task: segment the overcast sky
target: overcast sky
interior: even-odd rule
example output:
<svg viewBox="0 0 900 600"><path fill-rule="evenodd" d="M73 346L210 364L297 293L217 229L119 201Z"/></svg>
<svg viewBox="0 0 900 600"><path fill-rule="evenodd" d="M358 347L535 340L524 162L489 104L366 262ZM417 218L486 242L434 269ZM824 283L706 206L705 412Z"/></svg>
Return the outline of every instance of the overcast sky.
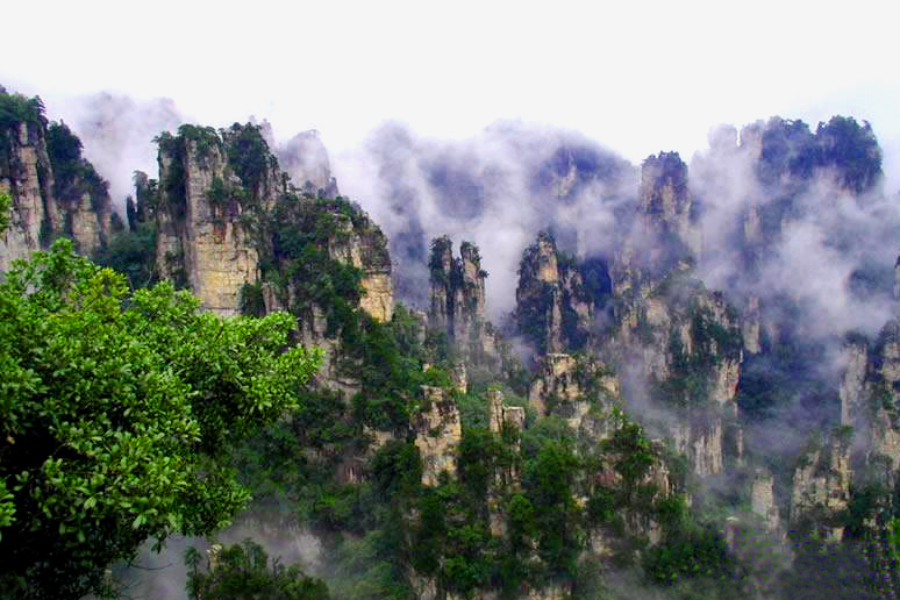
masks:
<svg viewBox="0 0 900 600"><path fill-rule="evenodd" d="M72 98L105 90L142 100L167 96L190 118L220 127L252 115L271 120L280 139L302 130L316 128L334 156L356 146L385 118L405 122L420 135L459 138L472 136L497 119L517 119L579 130L636 162L657 150L678 150L686 159L705 146L708 129L721 122L740 125L777 114L815 124L837 113L871 121L885 151L890 190L900 187L900 44L897 37L900 11L884 0L831 3L758 0L751 2L549 2L428 1L202 2L161 0L154 2L20 1L4 5L0 82L14 90L43 96L53 118L65 117Z"/></svg>

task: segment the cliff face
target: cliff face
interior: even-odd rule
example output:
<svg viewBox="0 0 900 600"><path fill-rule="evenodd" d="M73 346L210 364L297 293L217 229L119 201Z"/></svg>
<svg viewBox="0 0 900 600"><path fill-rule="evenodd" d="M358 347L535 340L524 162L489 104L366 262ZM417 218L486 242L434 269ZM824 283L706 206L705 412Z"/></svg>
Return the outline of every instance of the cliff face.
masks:
<svg viewBox="0 0 900 600"><path fill-rule="evenodd" d="M652 155L645 160L642 166L640 196L640 212L645 230L658 241L651 250L651 264L655 265L666 258L678 260L696 260L701 250L700 232L696 224L695 210L688 186L687 166L675 152L663 153Z"/></svg>
<svg viewBox="0 0 900 600"><path fill-rule="evenodd" d="M363 292L360 302L360 307L379 322L387 322L391 320L393 309L393 292L391 278L391 261L387 249L387 240L379 228L370 222L356 223L346 215L337 215L339 220L336 233L328 239L328 253L332 259L359 270L361 274L360 282Z"/></svg>
<svg viewBox="0 0 900 600"><path fill-rule="evenodd" d="M771 474L763 469L755 469L751 485L751 508L752 512L763 520L768 531L775 531L779 529L781 525L779 510L774 497L774 480Z"/></svg>
<svg viewBox="0 0 900 600"><path fill-rule="evenodd" d="M0 190L8 192L14 200L10 227L0 239L0 270L7 270L13 260L25 258L33 251L41 247L41 228L43 223L51 224L51 212L56 208L50 187L46 182L46 177L39 177L38 172L49 173L51 169L47 155L42 127L35 124L22 122L3 132L5 146L4 167L0 175Z"/></svg>
<svg viewBox="0 0 900 600"><path fill-rule="evenodd" d="M351 217L352 207L342 205L338 207L302 196L288 182L290 177L281 171L277 160L270 151L260 127L249 124L219 131L193 126L183 126L176 137L166 133L159 137L160 185L153 212L157 225L156 267L161 276L180 282L202 299L205 308L227 316L241 312L242 294L248 286L254 286L265 273L285 264L282 248L292 244L291 251L303 250L295 245L302 238L326 250L328 258L360 271L360 306L378 321L390 321L393 306L390 259L382 232L362 215ZM292 292L283 286L278 299L270 289L266 305L269 310L291 308ZM325 336L312 315L305 323L312 339ZM328 223L327 230L315 231L319 212ZM297 219L294 237L285 219Z"/></svg>
<svg viewBox="0 0 900 600"><path fill-rule="evenodd" d="M573 258L558 251L553 236L543 233L538 236L536 243L525 250L520 266L518 286L516 292L516 319L519 331L532 343L539 353L553 353L584 348L587 344L594 321L594 306Z"/></svg>
<svg viewBox="0 0 900 600"><path fill-rule="evenodd" d="M22 119L0 122L0 191L9 193L13 201L9 228L0 238L0 271L6 271L14 260L27 257L34 250L46 248L56 236L70 237L80 253L90 255L105 245L112 230L112 208L106 183L81 155L81 143L64 123L47 123L41 105L20 96L10 95L0 87L4 102L13 103L22 109Z"/></svg>
<svg viewBox="0 0 900 600"><path fill-rule="evenodd" d="M652 287L662 280L673 270L685 270L696 263L701 251L701 237L696 215L696 209L688 187L688 174L686 165L675 151L647 157L642 166L637 215L634 227L626 236L617 252L612 271L613 292L620 297L646 296Z"/></svg>
<svg viewBox="0 0 900 600"><path fill-rule="evenodd" d="M559 353L551 353L544 358L529 392L529 402L539 415L554 415L565 419L571 430L578 433L579 437L592 443L597 443L609 437L614 429L616 421L612 416L614 409L621 406L620 385L612 370L607 366L586 356L575 356Z"/></svg>
<svg viewBox="0 0 900 600"><path fill-rule="evenodd" d="M429 263L431 288L428 324L431 329L446 333L449 340L467 359L496 363L501 359L498 346L499 341L492 326L487 320L485 314L485 280L488 274L481 268L481 258L477 246L468 242L461 242L460 255L457 259L453 255L452 241L446 236L433 240Z"/></svg>
<svg viewBox="0 0 900 600"><path fill-rule="evenodd" d="M791 520L796 522L803 518L812 516L815 529L826 531L829 538L839 542L843 534L843 526L828 526L829 518L833 518L836 514L847 509L850 496L850 485L851 479L849 450L846 444L836 440L832 440L822 448L813 449L802 458L794 473L791 501Z"/></svg>
<svg viewBox="0 0 900 600"><path fill-rule="evenodd" d="M646 382L651 398L659 405L674 413L675 417L669 433L677 451L688 456L695 474L704 477L722 472L728 459L739 465L743 459L743 438L736 399L743 357L742 327L737 313L728 303L722 294L705 290L701 283L675 271L645 298L637 297L624 304L623 313L618 332L610 343L617 355L630 364L639 380Z"/></svg>
<svg viewBox="0 0 900 600"><path fill-rule="evenodd" d="M424 465L422 477L423 485L434 486L438 484L441 474L446 473L451 477L456 475L455 452L462 438L462 428L458 407L445 389L425 386L423 392L428 408L419 415L414 425L415 441Z"/></svg>
<svg viewBox="0 0 900 600"><path fill-rule="evenodd" d="M161 137L159 158L160 180L160 197L156 214L158 221L156 262L160 275L185 284L201 299L205 308L224 316L238 314L240 307L240 293L244 285L255 283L259 276L259 252L251 238L248 218L254 212L274 203L277 191L271 185L261 185L254 189L245 186L229 163L227 143L215 130L191 127L182 129L178 137ZM274 170L267 169L264 176L267 182L279 180Z"/></svg>

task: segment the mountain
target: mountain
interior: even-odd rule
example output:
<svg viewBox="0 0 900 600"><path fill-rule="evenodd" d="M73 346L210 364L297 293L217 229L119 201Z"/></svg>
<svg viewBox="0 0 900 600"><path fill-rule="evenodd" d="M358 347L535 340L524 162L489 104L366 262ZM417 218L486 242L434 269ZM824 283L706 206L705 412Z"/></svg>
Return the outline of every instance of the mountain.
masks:
<svg viewBox="0 0 900 600"><path fill-rule="evenodd" d="M60 235L72 236L81 252L127 273L136 288L167 278L198 296L206 309L228 317L287 311L297 319L296 343L324 348L326 359L313 385L301 391L304 409L262 434L235 456L246 482L256 491L255 512L312 531L322 546L319 572L337 597L360 598L830 598L896 597L897 573L886 539L887 523L895 515L900 457L900 323L897 319L896 201L881 190L881 154L870 124L839 116L817 127L778 118L714 132L709 151L687 163L675 152L659 152L638 167L576 138L494 131L518 162L506 174L487 158L469 160L455 147L423 150L395 131L379 157L397 221L376 224L359 205L338 194L325 149L312 133L276 150L265 124L237 124L223 130L189 124L158 136L159 178L135 173L135 198L119 218L100 175L81 155L81 144L64 123L47 123L40 101L2 92L0 98L0 189L13 196L11 227L0 239L0 270ZM498 274L514 308L492 324L486 254L471 239L423 238L435 218L416 201L409 163L395 160L398 144L427 172L439 222L474 223L496 218L500 204L520 202L547 217L527 222L516 273ZM498 189L521 191L522 198L497 196ZM492 223L498 237L508 224Z"/></svg>

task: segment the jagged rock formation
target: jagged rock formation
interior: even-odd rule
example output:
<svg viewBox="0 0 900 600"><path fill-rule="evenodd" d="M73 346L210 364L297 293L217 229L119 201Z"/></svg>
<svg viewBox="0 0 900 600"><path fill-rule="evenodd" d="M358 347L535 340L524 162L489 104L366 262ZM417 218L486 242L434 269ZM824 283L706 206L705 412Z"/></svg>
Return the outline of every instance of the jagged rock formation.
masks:
<svg viewBox="0 0 900 600"><path fill-rule="evenodd" d="M272 265L285 262L278 252L277 230L285 217L298 217L299 205L306 203L312 211L328 212L329 230L323 239L317 240L327 251L329 258L361 271L360 283L363 290L359 305L378 321L390 321L393 306L390 259L383 234L363 216L357 218L343 206L313 208L313 201L297 195L266 144L259 127L248 124L217 132L210 128L183 126L178 135L164 134L159 137L160 185L151 212L158 227L156 263L159 274L188 286L203 302L204 307L224 315L233 315L241 311L242 294L247 286L254 286ZM267 310L291 308L293 302L290 290L282 289L277 299L270 289L264 295ZM320 337L321 321L312 315L305 325L312 339ZM313 218L296 224L298 229L316 226Z"/></svg>
<svg viewBox="0 0 900 600"><path fill-rule="evenodd" d="M771 532L780 529L780 513L774 497L774 480L771 474L763 469L757 468L754 472L751 484L751 509L753 513L760 517L763 521L767 530Z"/></svg>
<svg viewBox="0 0 900 600"><path fill-rule="evenodd" d="M565 349L575 350L583 348L587 344L594 320L594 305L586 289L573 257L558 251L553 237L546 233L540 233L535 244L525 250L520 266L518 286L516 292L516 312L515 317L519 330L535 347L540 354L561 352Z"/></svg>
<svg viewBox="0 0 900 600"><path fill-rule="evenodd" d="M24 258L41 246L41 228L43 223L52 223L55 205L52 201L52 192L48 184L41 185L42 177L38 177L38 167L45 173L50 171L49 160L47 156L43 132L39 125L28 123L20 123L3 132L5 149L3 170L0 174L0 191L9 192L14 201L10 228L0 237L0 270L7 270L13 260Z"/></svg>
<svg viewBox="0 0 900 600"><path fill-rule="evenodd" d="M866 379L869 359L867 343L862 342L848 343L844 348L845 370L843 375L839 392L841 403L841 424L854 427L863 416L866 388Z"/></svg>
<svg viewBox="0 0 900 600"><path fill-rule="evenodd" d="M328 239L328 253L331 258L343 264L351 266L361 272L361 285L364 292L360 300L360 307L379 322L387 322L391 320L393 309L393 292L391 278L391 261L387 250L386 239L381 230L369 222L364 223L360 222L354 223L348 215L337 214L338 224L336 232Z"/></svg>
<svg viewBox="0 0 900 600"><path fill-rule="evenodd" d="M761 330L759 298L754 295L749 295L747 302L747 306L743 313L742 326L742 330L744 342L744 350L751 354L757 354L761 352Z"/></svg>
<svg viewBox="0 0 900 600"><path fill-rule="evenodd" d="M449 236L433 239L430 261L431 300L427 323L431 329L446 333L450 341L462 352L463 356L478 360L486 359L495 362L500 359L497 335L485 315L485 280L488 274L481 268L481 258L477 246L467 242L460 244L460 258L454 258L452 244Z"/></svg>
<svg viewBox="0 0 900 600"><path fill-rule="evenodd" d="M791 518L794 522L814 514L816 528L827 529L829 538L836 541L840 540L843 534L843 526L827 527L828 518L847 508L849 499L851 478L849 449L846 441L832 440L823 447L812 449L809 453L803 456L794 473L791 503Z"/></svg>
<svg viewBox="0 0 900 600"><path fill-rule="evenodd" d="M524 407L505 406L502 392L498 390L490 390L487 397L489 429L493 434L499 437L503 436L507 428L512 427L518 434L524 430L526 417ZM521 474L515 462L507 468L498 473L495 485L502 489L508 486L517 488ZM506 529L501 515L495 508L492 512L492 530L500 534ZM521 451L520 439L517 434L512 450L516 455Z"/></svg>
<svg viewBox="0 0 900 600"><path fill-rule="evenodd" d="M784 535L778 502L790 475L758 468L759 448L744 456L744 431L736 397L746 355L763 365L781 340L773 296L750 277L726 298L690 278L702 247L696 220L699 201L687 186L687 168L674 152L651 157L643 164L641 185L615 238L614 295L601 301L585 261L560 252L552 235L542 234L521 260L516 327L539 352L532 378L483 373L484 358L502 363L506 350L485 317L485 276L477 247L463 242L457 259L446 236L433 244L429 315L394 307L387 239L358 207L338 197L325 150L314 133L302 134L273 154L262 130L238 125L226 131L190 127L160 139L160 182L138 177L138 201L128 222L155 224L157 273L193 290L208 309L226 315L289 311L299 319L295 342L325 349L325 362L310 392L309 426L293 430L309 447L300 454L313 466L303 474L314 483L312 510L331 535L367 541L390 529L403 550L377 559L383 564L410 559L407 549L435 552L435 563L414 568L401 563L391 577L406 569L413 594L423 599L497 598L497 583L486 576L464 592L455 592L452 568L503 564L512 558L533 571L556 569L547 548L573 546L573 561L642 560L664 544L675 544L683 533L662 518L687 506L740 516L726 521L725 534L735 554L747 529L773 540ZM840 395L842 428L800 459L789 495L791 526L807 521L833 541L843 537L842 523L860 489L881 493L862 521L870 531L883 526L900 466L900 323L891 322L875 344L853 335L846 345L843 380L821 396ZM55 235L69 234L86 254L103 246L113 227L108 199L79 156L52 151L48 130L39 120L1 128L0 189L13 192L13 226L0 243L0 270ZM561 206L573 207L602 178L599 167L574 150L564 150L534 184ZM757 267L786 217L760 196L736 211L736 235L749 272ZM741 142L765 164L759 177L780 194L801 176L782 155L762 152L767 132ZM544 600L582 593L568 573L556 580L523 581L503 593ZM748 486L726 509L703 496L677 497L733 478ZM409 497L385 496L420 459L424 469ZM585 246L563 223L549 222L562 248ZM526 408L505 406L501 386L513 402L526 395L538 423L526 422ZM571 527L579 533L563 543L542 536ZM667 441L647 439L634 416ZM443 519L434 540L425 539L437 513ZM544 503L564 485L569 486L550 510ZM640 551L621 549L628 538L641 540ZM569 522L544 520L567 511Z"/></svg>
<svg viewBox="0 0 900 600"><path fill-rule="evenodd" d="M445 389L425 385L423 393L429 408L420 414L414 426L416 446L419 450L423 463L422 484L432 486L437 484L442 473L452 476L456 474L455 450L462 438L462 429L458 407Z"/></svg>
<svg viewBox="0 0 900 600"><path fill-rule="evenodd" d="M696 260L701 250L700 232L696 225L696 213L688 187L687 166L681 159L677 152L662 152L658 155L651 155L642 164L640 199L640 211L645 229L661 243L651 249L651 265L657 265L665 252L674 252L673 257L682 260ZM668 248L668 244L677 244L684 248Z"/></svg>
<svg viewBox="0 0 900 600"><path fill-rule="evenodd" d="M640 379L648 382L651 397L661 406L673 411L676 417L669 433L677 451L688 456L695 474L704 477L722 472L728 457L740 464L743 457L743 437L736 398L740 378L743 346L741 324L737 314L721 293L711 292L676 271L657 286L646 299L636 298L624 311L619 330L614 342L621 359L635 365Z"/></svg>
<svg viewBox="0 0 900 600"><path fill-rule="evenodd" d="M244 132L238 129L222 137L213 129L183 126L176 137L165 135L159 137L160 196L155 214L158 225L156 264L161 276L185 283L201 300L205 308L222 315L234 315L240 311L240 294L244 285L256 283L259 277L259 250L253 242L247 220L251 214L273 205L283 188L277 172L277 165L270 161L256 175L254 181L244 182L233 167L232 155L238 157L237 141Z"/></svg>
<svg viewBox="0 0 900 600"><path fill-rule="evenodd" d="M107 184L81 155L82 144L64 123L48 123L43 114L43 107L37 100L9 94L0 86L3 101L15 104L21 109L22 119L0 122L0 192L8 192L13 202L8 230L0 236L0 272L7 270L14 260L27 257L32 251L47 247L56 236L70 236L79 252L90 256L105 244L112 231L113 212Z"/></svg>
<svg viewBox="0 0 900 600"><path fill-rule="evenodd" d="M687 167L676 152L664 152L649 156L642 165L638 213L634 228L626 237L617 252L612 271L613 291L619 297L646 296L654 285L663 279L673 270L684 270L695 264L701 250L701 234L696 222L696 209L688 187Z"/></svg>
<svg viewBox="0 0 900 600"><path fill-rule="evenodd" d="M489 428L492 433L499 435L507 425L512 426L520 431L524 428L525 420L525 410L521 407L505 406L503 403L503 393L497 390L492 390L488 394Z"/></svg>
<svg viewBox="0 0 900 600"><path fill-rule="evenodd" d="M615 419L611 417L613 410L621 403L619 382L609 367L586 356L575 356L559 353L551 353L544 358L538 375L532 384L529 394L529 403L541 415L553 414L565 418L571 429L596 443L607 438L615 427Z"/></svg>

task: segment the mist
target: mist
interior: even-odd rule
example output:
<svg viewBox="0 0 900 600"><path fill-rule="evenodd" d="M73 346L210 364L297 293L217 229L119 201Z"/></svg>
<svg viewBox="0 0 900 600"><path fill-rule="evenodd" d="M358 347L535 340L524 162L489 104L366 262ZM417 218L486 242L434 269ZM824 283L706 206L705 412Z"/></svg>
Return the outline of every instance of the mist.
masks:
<svg viewBox="0 0 900 600"><path fill-rule="evenodd" d="M167 539L160 552L153 551L153 540L144 543L132 565L115 565L113 572L120 584L123 597L133 600L188 600L186 588L188 570L185 561L185 553L190 547L199 550L204 556L213 544L228 546L241 543L248 538L263 547L271 563L277 559L282 565L298 565L305 574L312 576L319 574L322 569L320 562L322 549L321 544L315 536L297 526L296 522L284 522L284 517L252 510L237 517L234 524L209 539L193 537L173 536Z"/></svg>
<svg viewBox="0 0 900 600"><path fill-rule="evenodd" d="M110 184L110 195L118 211L124 215L125 198L133 193L132 172L140 170L155 178L158 170L156 145L151 140L161 132L176 129L187 120L172 99L162 98L140 101L124 95L102 92L92 95L80 97L67 103L63 108L64 118L82 142L84 155Z"/></svg>
<svg viewBox="0 0 900 600"><path fill-rule="evenodd" d="M640 171L621 157L579 133L502 120L486 128L478 137L451 141L420 137L401 123L387 123L372 132L363 147L339 155L333 163L342 190L369 212L389 237L399 299L416 307L426 307L428 282L427 262L430 240L448 234L454 242L471 241L480 247L483 265L489 274L486 290L488 315L497 320L514 308L519 263L523 249L534 241L539 230L553 230L561 249L585 257L599 255L611 258L618 235L617 213L635 202Z"/></svg>

